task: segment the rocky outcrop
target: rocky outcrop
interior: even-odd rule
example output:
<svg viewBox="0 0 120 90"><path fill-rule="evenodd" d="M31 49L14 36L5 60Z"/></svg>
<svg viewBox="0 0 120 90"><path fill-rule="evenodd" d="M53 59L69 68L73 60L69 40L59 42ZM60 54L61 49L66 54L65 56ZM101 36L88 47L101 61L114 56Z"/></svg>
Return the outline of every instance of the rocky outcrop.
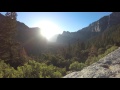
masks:
<svg viewBox="0 0 120 90"><path fill-rule="evenodd" d="M109 54L105 57L101 59L97 62L87 67L86 67L82 70L77 72L73 72L63 77L64 78L120 78L120 48L118 48L118 49Z"/></svg>

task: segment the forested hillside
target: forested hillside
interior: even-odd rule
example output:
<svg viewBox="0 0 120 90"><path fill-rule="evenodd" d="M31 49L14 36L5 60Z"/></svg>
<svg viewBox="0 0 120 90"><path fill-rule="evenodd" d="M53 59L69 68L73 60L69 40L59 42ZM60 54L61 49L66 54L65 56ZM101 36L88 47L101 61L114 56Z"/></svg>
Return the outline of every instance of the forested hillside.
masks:
<svg viewBox="0 0 120 90"><path fill-rule="evenodd" d="M5 16L4 17L1 13L0 16L0 67L0 77L3 78L55 78L60 78L73 71L77 71L81 70L85 67L97 61L108 54L116 49L120 46L120 13L115 12L110 15L111 16L106 16L95 22L91 24L90 25L90 26L76 32L71 33L69 32L63 32L63 34L59 36L58 37L58 41L55 42L57 43L50 43L43 37L39 34L40 30L39 28L30 28L23 23L17 21L17 13L15 12L7 12Z"/></svg>
<svg viewBox="0 0 120 90"><path fill-rule="evenodd" d="M61 34L58 36L57 42L59 43L66 44L70 41L72 43L76 42L77 39L80 39L82 41L88 41L90 39L95 37L96 36L103 34L104 31L109 28L115 25L120 24L120 12L112 12L114 13L109 14L111 15L105 16L94 22L90 24L86 27L82 29L77 31L78 32L73 32L65 31Z"/></svg>

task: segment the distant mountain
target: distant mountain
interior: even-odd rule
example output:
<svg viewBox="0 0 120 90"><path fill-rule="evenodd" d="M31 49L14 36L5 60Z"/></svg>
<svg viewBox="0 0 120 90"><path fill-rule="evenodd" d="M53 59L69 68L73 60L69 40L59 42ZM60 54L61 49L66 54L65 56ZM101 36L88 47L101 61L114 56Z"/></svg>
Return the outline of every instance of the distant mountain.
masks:
<svg viewBox="0 0 120 90"><path fill-rule="evenodd" d="M64 31L62 34L56 35L52 38L55 42L56 40L56 45L65 45L69 43L73 43L77 41L77 40L82 41L90 41L88 40L94 41L94 38L93 40L91 39L101 35L105 32L107 31L106 35L108 32L107 30L111 27L115 25L120 24L120 12L113 12L113 13L107 16L102 17L102 18L97 21L94 22L89 25L89 26L77 31L78 32L74 32ZM46 39L41 35L40 34L40 28L37 27L31 28L24 24L24 23L17 21L17 26L18 34L17 38L22 44L25 48L25 49L28 53L29 55L34 54L38 54L46 49L46 46L48 49L48 44ZM0 15L0 23L2 19L6 17L5 16L1 14ZM96 41L97 41L101 39L97 39ZM113 33L113 30L112 31ZM112 35L111 36L112 38Z"/></svg>
<svg viewBox="0 0 120 90"><path fill-rule="evenodd" d="M58 36L57 41L58 43L63 44L67 44L69 42L73 43L77 40L79 39L79 40L83 41L87 41L92 38L94 38L94 37L99 35L101 34L107 29L115 25L120 24L120 12L113 12L113 13L107 16L105 16L101 18L97 21L94 22L89 25L89 26L77 31L78 32L70 32L66 31L68 32L65 31L61 34Z"/></svg>

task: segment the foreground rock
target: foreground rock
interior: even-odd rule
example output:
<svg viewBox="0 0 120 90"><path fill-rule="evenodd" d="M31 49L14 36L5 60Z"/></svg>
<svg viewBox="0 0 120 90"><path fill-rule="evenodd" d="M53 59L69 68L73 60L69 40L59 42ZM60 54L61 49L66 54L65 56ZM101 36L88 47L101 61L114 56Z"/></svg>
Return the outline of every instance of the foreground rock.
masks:
<svg viewBox="0 0 120 90"><path fill-rule="evenodd" d="M76 72L71 73L63 77L64 78L120 78L120 48L118 48L118 49L109 54L105 57L101 59L97 62L89 66L84 68L83 70Z"/></svg>

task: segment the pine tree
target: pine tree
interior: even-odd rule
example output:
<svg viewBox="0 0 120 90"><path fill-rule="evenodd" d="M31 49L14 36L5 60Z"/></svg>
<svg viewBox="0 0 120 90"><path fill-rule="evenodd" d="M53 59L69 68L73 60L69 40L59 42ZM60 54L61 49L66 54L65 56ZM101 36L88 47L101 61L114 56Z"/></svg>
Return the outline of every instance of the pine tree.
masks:
<svg viewBox="0 0 120 90"><path fill-rule="evenodd" d="M13 53L12 49L15 45L15 41L16 31L16 18L15 14L16 16L15 12L8 12L5 14L5 18L3 19L0 31L1 40L0 38L1 43L0 47L2 50L1 49L2 58L5 59L13 59Z"/></svg>
<svg viewBox="0 0 120 90"><path fill-rule="evenodd" d="M69 40L68 45L66 56L66 59L70 59L72 57L71 54L72 53L71 50L72 50L70 41Z"/></svg>
<svg viewBox="0 0 120 90"><path fill-rule="evenodd" d="M92 45L91 49L90 50L89 56L93 57L96 56L97 56L97 47L96 49L95 45Z"/></svg>
<svg viewBox="0 0 120 90"><path fill-rule="evenodd" d="M2 21L1 25L0 26L0 38L1 36L0 40L1 44L0 42L0 58L4 60L5 60L5 62L9 63L11 66L16 67L20 65L21 64L20 61L20 57L19 53L20 55L20 51L22 48L20 47L22 47L19 42L18 42L16 38L17 34L17 27L16 18L17 20L16 16L17 16L16 12L7 12L5 15L5 17Z"/></svg>

